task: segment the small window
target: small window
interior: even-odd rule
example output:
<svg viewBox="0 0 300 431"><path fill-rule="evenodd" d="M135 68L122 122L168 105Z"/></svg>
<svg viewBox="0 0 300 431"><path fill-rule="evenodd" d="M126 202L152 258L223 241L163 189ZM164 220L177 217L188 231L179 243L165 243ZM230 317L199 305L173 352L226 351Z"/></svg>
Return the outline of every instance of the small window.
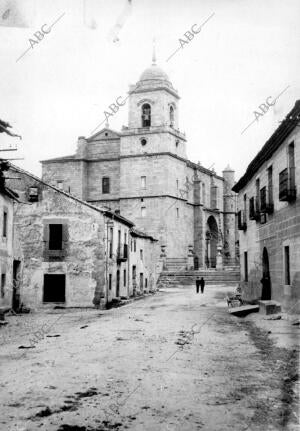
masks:
<svg viewBox="0 0 300 431"><path fill-rule="evenodd" d="M179 218L179 208L176 208L176 217Z"/></svg>
<svg viewBox="0 0 300 431"><path fill-rule="evenodd" d="M3 298L5 294L6 278L6 274L4 273L2 274L1 275L1 297Z"/></svg>
<svg viewBox="0 0 300 431"><path fill-rule="evenodd" d="M123 284L125 288L126 285L126 271L124 268L123 277Z"/></svg>
<svg viewBox="0 0 300 431"><path fill-rule="evenodd" d="M170 112L169 110L170 118L170 126L173 127L174 125L174 107L172 106L170 106Z"/></svg>
<svg viewBox="0 0 300 431"><path fill-rule="evenodd" d="M49 250L62 250L63 234L63 225L61 224L50 224L49 227Z"/></svg>
<svg viewBox="0 0 300 431"><path fill-rule="evenodd" d="M28 192L29 201L31 202L35 202L38 201L38 188L36 187L29 187Z"/></svg>
<svg viewBox="0 0 300 431"><path fill-rule="evenodd" d="M178 148L179 142L179 140L175 140L177 141L175 142L176 148Z"/></svg>
<svg viewBox="0 0 300 431"><path fill-rule="evenodd" d="M7 222L8 214L5 210L3 213L3 237L6 238L7 236Z"/></svg>
<svg viewBox="0 0 300 431"><path fill-rule="evenodd" d="M61 190L63 190L63 181L57 181L57 188Z"/></svg>
<svg viewBox="0 0 300 431"><path fill-rule="evenodd" d="M285 285L290 285L290 257L289 246L285 246L284 249L284 267L285 281Z"/></svg>
<svg viewBox="0 0 300 431"><path fill-rule="evenodd" d="M141 145L144 146L147 144L147 140L144 138L142 138L141 141Z"/></svg>
<svg viewBox="0 0 300 431"><path fill-rule="evenodd" d="M141 248L140 253L140 260L143 260L143 251Z"/></svg>
<svg viewBox="0 0 300 431"><path fill-rule="evenodd" d="M146 187L146 176L141 176L141 186L144 190Z"/></svg>
<svg viewBox="0 0 300 431"><path fill-rule="evenodd" d="M141 207L141 217L144 217L142 218L146 217L146 207Z"/></svg>
<svg viewBox="0 0 300 431"><path fill-rule="evenodd" d="M179 181L177 178L176 180L176 189L178 190L179 185Z"/></svg>
<svg viewBox="0 0 300 431"><path fill-rule="evenodd" d="M149 279L145 278L145 288L147 288L148 284L148 280Z"/></svg>
<svg viewBox="0 0 300 431"><path fill-rule="evenodd" d="M136 239L134 239L134 252L136 252Z"/></svg>
<svg viewBox="0 0 300 431"><path fill-rule="evenodd" d="M109 194L110 192L110 181L109 177L103 177L102 180L102 193L105 194Z"/></svg>
<svg viewBox="0 0 300 431"><path fill-rule="evenodd" d="M113 289L112 288L112 274L109 274L109 290Z"/></svg>

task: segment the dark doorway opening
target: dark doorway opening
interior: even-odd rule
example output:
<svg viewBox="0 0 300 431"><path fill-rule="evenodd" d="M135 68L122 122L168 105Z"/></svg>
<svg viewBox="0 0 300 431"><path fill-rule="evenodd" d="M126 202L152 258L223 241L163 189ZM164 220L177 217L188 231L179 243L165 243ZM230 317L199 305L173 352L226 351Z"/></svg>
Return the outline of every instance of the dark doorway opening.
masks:
<svg viewBox="0 0 300 431"><path fill-rule="evenodd" d="M65 274L44 274L44 290L43 301L46 302L65 302Z"/></svg>
<svg viewBox="0 0 300 431"><path fill-rule="evenodd" d="M199 260L198 256L195 256L194 259L194 270L198 270L199 268Z"/></svg>
<svg viewBox="0 0 300 431"><path fill-rule="evenodd" d="M121 271L117 270L116 279L116 297L119 297L120 295L120 272Z"/></svg>
<svg viewBox="0 0 300 431"><path fill-rule="evenodd" d="M205 255L206 266L209 268L214 268L216 267L217 245L219 236L218 227L216 220L213 216L210 216L207 221L206 242L206 257Z"/></svg>
<svg viewBox="0 0 300 431"><path fill-rule="evenodd" d="M49 250L62 250L63 232L63 228L62 224L50 224L49 227Z"/></svg>
<svg viewBox="0 0 300 431"><path fill-rule="evenodd" d="M268 252L266 248L264 246L262 258L263 274L261 282L262 282L262 292L261 299L264 300L271 300L271 283L269 267L269 261Z"/></svg>
<svg viewBox="0 0 300 431"><path fill-rule="evenodd" d="M20 272L21 262L17 260L13 260L13 288L12 303L12 307L14 311L15 311L19 310L20 306L20 287L21 283L20 276Z"/></svg>

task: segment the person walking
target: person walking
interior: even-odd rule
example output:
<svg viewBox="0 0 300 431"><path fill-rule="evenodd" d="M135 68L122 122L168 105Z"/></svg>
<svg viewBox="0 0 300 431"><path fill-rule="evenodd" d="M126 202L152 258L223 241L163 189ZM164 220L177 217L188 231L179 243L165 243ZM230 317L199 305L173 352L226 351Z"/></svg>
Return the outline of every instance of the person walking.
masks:
<svg viewBox="0 0 300 431"><path fill-rule="evenodd" d="M200 280L199 275L198 277L197 275L196 282L196 293L199 293L200 283L201 285Z"/></svg>
<svg viewBox="0 0 300 431"><path fill-rule="evenodd" d="M201 291L202 295L204 293L205 281L203 277L202 276L200 281Z"/></svg>

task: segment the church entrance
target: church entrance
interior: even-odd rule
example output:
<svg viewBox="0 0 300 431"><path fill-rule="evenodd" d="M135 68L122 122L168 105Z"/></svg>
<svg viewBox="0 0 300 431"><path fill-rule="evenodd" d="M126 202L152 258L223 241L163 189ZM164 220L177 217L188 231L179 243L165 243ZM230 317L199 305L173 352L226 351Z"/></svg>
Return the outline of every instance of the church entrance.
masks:
<svg viewBox="0 0 300 431"><path fill-rule="evenodd" d="M218 226L216 220L213 216L210 216L207 221L206 240L206 248L205 259L206 267L209 268L216 268L217 245L218 241Z"/></svg>

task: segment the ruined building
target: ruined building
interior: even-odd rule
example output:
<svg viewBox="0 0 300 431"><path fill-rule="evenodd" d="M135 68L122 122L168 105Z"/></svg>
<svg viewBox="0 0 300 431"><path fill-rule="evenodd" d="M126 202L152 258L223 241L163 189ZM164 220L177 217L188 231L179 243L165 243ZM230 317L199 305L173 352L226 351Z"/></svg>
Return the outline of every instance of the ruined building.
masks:
<svg viewBox="0 0 300 431"><path fill-rule="evenodd" d="M129 108L128 125L118 132L106 127L88 138L79 136L77 150L74 155L42 161L43 179L96 206L106 207L133 221L139 230L146 231L159 240L167 265L180 265L201 268L236 264L236 240L235 217L236 209L235 194L231 190L234 184L234 172L229 166L225 169L222 176L187 159L186 147L187 141L185 134L178 130L179 106L179 95L165 72L154 62L141 75L136 85L130 86L128 101Z"/></svg>

